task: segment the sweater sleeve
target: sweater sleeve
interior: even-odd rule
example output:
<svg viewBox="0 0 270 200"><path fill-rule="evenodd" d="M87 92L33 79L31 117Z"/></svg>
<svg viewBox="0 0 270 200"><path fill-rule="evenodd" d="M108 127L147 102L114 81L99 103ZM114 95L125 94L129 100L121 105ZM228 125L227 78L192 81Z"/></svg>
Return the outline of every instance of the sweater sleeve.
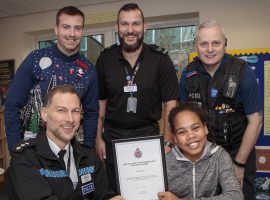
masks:
<svg viewBox="0 0 270 200"><path fill-rule="evenodd" d="M99 112L98 93L98 84L97 75L95 67L92 66L93 73L92 79L90 82L86 92L82 99L83 114L84 118L83 124L84 140L84 144L92 148L94 145L96 135L97 123L98 116Z"/></svg>
<svg viewBox="0 0 270 200"><path fill-rule="evenodd" d="M20 116L20 111L26 103L30 93L30 91L33 87L35 80L33 70L34 62L33 57L31 52L27 57L22 63L19 67L11 84L9 90L5 104L5 125L8 147L10 151L14 145L18 143L21 139L22 135L22 128Z"/></svg>
<svg viewBox="0 0 270 200"><path fill-rule="evenodd" d="M234 167L231 159L228 153L223 149L219 156L219 164L218 169L219 175L218 180L219 178L219 184L221 188L221 194L213 197L207 198L199 198L202 200L229 200L227 199L234 200L240 200L244 199L243 196L239 181L237 179L235 173Z"/></svg>

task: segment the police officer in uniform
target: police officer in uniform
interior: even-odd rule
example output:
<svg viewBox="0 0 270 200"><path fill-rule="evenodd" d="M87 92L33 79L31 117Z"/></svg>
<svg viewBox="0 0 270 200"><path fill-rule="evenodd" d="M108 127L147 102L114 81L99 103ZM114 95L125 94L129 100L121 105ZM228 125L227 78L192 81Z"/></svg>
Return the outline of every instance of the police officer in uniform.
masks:
<svg viewBox="0 0 270 200"><path fill-rule="evenodd" d="M105 199L105 195L104 190L107 186L106 172L103 165L99 158L88 148L78 143L74 137L80 124L81 116L81 105L79 97L72 86L64 85L54 87L47 95L44 105L41 109L41 116L46 125L46 131L38 133L37 138L23 141L14 148L11 152L11 160L10 167L7 174L7 186L10 199L14 200L18 199L25 200L36 199L34 200L45 199L71 200L76 199Z"/></svg>
<svg viewBox="0 0 270 200"><path fill-rule="evenodd" d="M100 109L96 142L96 149L99 154L101 159L105 159L106 168L108 176L109 185L112 193L117 193L116 181L111 140L118 139L156 135L160 134L159 127L157 121L161 118L162 102L165 108L165 141L169 146L173 142L170 136L171 133L167 121L168 114L172 107L176 107L179 96L178 82L172 61L164 49L154 45L148 45L143 42L143 37L146 30L143 14L137 4L129 3L121 7L118 13L117 26L120 45L114 45L104 50L98 59L96 65L99 79L100 95Z"/></svg>
<svg viewBox="0 0 270 200"><path fill-rule="evenodd" d="M186 70L182 74L180 81L180 100L183 102L194 102L208 110L209 116L208 125L210 130L215 136L216 143L224 147L229 153L234 162L236 175L243 187L243 192L246 199L255 199L255 184L256 168L255 145L261 128L262 116L262 102L257 81L254 73L243 60L234 57L225 53L227 46L227 41L222 27L215 20L209 20L199 25L196 36L196 45L198 56L195 60L188 65Z"/></svg>

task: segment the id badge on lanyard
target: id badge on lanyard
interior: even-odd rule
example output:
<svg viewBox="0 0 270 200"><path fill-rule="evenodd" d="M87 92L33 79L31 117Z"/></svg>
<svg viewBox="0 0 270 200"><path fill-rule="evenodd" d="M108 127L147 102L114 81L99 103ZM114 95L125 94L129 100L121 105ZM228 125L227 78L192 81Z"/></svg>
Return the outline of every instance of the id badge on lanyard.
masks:
<svg viewBox="0 0 270 200"><path fill-rule="evenodd" d="M124 92L126 93L130 93L130 97L127 100L127 112L130 113L136 113L137 107L137 98L133 96L133 92L134 93L138 91L137 85L133 83L135 77L140 65L140 63L138 63L135 68L133 73L132 78L130 77L126 68L125 67L126 77L127 85L124 86Z"/></svg>
<svg viewBox="0 0 270 200"><path fill-rule="evenodd" d="M132 93L137 92L137 85L133 84L135 85L132 85L124 86L124 92L127 93Z"/></svg>
<svg viewBox="0 0 270 200"><path fill-rule="evenodd" d="M137 105L137 98L132 96L132 93L131 96L128 98L127 103L127 112L129 112L136 113Z"/></svg>

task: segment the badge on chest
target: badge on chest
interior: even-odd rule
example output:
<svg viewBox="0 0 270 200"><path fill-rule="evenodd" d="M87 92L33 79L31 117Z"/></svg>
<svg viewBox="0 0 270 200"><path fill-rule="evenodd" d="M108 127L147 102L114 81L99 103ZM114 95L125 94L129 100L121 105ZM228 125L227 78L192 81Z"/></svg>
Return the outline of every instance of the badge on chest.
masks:
<svg viewBox="0 0 270 200"><path fill-rule="evenodd" d="M126 93L137 92L137 85L126 85L128 86L124 86L124 92Z"/></svg>

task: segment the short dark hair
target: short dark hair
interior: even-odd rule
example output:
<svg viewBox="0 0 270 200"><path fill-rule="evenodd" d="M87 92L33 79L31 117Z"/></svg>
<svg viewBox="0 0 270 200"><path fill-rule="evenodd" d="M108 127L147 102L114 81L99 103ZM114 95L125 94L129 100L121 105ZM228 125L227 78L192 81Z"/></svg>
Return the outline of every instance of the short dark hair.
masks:
<svg viewBox="0 0 270 200"><path fill-rule="evenodd" d="M180 103L180 105L174 108L170 111L169 118L168 118L171 130L174 135L175 133L175 131L174 120L177 114L182 112L185 111L189 111L195 113L199 118L203 125L207 123L207 115L204 109L200 108L198 105L189 103Z"/></svg>
<svg viewBox="0 0 270 200"><path fill-rule="evenodd" d="M45 97L44 104L43 102L43 107L49 106L52 102L52 100L55 95L55 94L59 93L66 94L64 93L75 94L77 96L80 103L81 104L80 98L79 96L72 85L61 85L57 86L50 90Z"/></svg>
<svg viewBox="0 0 270 200"><path fill-rule="evenodd" d="M140 10L138 11L140 11L142 19L143 19L143 23L144 21L144 16L142 11L136 3L130 3L123 5L119 10L117 16L117 24L119 21L119 16L122 11Z"/></svg>
<svg viewBox="0 0 270 200"><path fill-rule="evenodd" d="M73 16L78 15L82 17L83 19L83 24L84 26L85 17L84 13L76 7L72 6L66 6L68 7L64 7L60 9L57 13L56 18L56 26L59 26L60 16L64 14L70 15Z"/></svg>
<svg viewBox="0 0 270 200"><path fill-rule="evenodd" d="M189 111L195 113L199 118L203 125L208 126L208 114L204 108L198 107L200 106L194 103L181 103L180 105L176 107L171 110L168 119L170 125L171 131L175 136L175 131L174 120L177 114L182 112L185 111ZM216 140L215 137L215 133L208 129L209 133L208 132L207 137L208 141L213 142L217 141Z"/></svg>

